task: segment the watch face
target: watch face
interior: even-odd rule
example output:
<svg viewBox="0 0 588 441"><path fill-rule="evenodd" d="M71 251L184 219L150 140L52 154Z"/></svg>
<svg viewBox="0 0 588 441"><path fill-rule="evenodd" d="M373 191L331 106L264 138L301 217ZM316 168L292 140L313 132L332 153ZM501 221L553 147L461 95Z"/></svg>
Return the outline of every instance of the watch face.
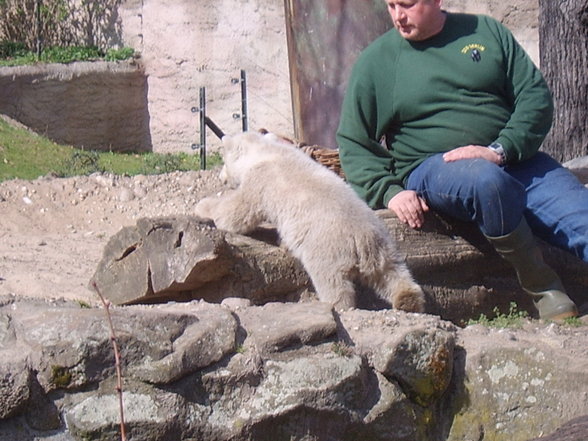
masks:
<svg viewBox="0 0 588 441"><path fill-rule="evenodd" d="M504 151L503 147L500 143L496 142L494 142L487 147L492 150L499 155L501 159L500 162L502 164L506 162L505 152Z"/></svg>

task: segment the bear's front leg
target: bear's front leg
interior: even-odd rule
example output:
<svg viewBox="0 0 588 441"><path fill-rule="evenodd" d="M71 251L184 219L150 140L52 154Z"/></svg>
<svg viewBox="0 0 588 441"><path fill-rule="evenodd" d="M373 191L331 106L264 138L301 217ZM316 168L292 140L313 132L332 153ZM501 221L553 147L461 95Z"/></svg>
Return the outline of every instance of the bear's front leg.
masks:
<svg viewBox="0 0 588 441"><path fill-rule="evenodd" d="M216 207L220 204L220 197L206 197L199 201L194 208L193 213L196 216L205 219L209 219L214 220L215 218Z"/></svg>
<svg viewBox="0 0 588 441"><path fill-rule="evenodd" d="M206 198L200 201L196 206L194 211L196 216L212 219L218 229L220 229L239 234L245 234L254 230L263 221L256 204L241 191L235 190L226 193L218 197Z"/></svg>

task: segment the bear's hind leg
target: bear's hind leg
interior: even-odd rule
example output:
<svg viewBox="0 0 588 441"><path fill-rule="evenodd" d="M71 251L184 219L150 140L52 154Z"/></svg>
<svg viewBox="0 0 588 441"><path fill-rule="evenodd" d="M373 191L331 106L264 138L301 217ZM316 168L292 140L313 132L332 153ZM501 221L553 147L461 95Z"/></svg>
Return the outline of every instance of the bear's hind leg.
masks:
<svg viewBox="0 0 588 441"><path fill-rule="evenodd" d="M314 275L309 273L318 297L321 302L332 304L337 311L344 311L356 307L356 292L354 283L350 280L344 277L340 273L325 275Z"/></svg>

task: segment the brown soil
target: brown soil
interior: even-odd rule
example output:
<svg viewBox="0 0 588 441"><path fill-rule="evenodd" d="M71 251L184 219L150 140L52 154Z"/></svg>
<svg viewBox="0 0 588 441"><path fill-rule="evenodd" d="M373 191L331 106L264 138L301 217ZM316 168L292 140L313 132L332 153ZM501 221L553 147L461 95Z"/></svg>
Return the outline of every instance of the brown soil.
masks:
<svg viewBox="0 0 588 441"><path fill-rule="evenodd" d="M0 183L0 295L54 299L62 298L93 304L100 302L97 296L87 285L102 255L102 250L111 236L125 226L134 225L138 218L182 214L191 214L192 208L200 198L220 191L222 187L215 169L199 172L176 172L162 175L127 177L99 174L84 177L66 178L44 177L32 181L12 180Z"/></svg>

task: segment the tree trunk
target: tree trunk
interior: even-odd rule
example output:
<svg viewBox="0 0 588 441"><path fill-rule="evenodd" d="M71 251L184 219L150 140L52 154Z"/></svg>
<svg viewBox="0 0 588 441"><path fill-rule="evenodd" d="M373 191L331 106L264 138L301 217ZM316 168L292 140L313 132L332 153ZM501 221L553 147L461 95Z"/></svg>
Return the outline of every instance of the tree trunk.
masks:
<svg viewBox="0 0 588 441"><path fill-rule="evenodd" d="M540 10L539 30L540 34L540 54L541 68L552 91L555 105L554 124L550 134L544 143L543 150L562 162L588 154L588 88L588 0L539 0Z"/></svg>

